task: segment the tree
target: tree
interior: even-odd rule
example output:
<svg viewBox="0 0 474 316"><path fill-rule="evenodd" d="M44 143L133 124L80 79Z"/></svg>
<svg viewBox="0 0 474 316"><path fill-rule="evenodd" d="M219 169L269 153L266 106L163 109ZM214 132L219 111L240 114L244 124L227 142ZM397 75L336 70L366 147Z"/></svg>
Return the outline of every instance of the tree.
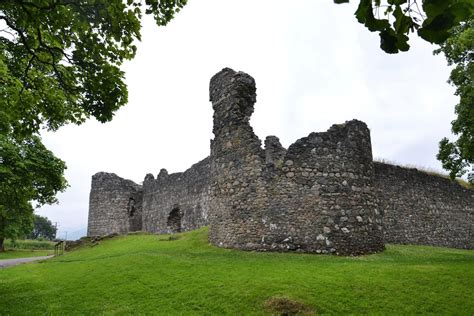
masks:
<svg viewBox="0 0 474 316"><path fill-rule="evenodd" d="M468 178L470 183L474 185L474 172L473 168L474 160L474 79L473 55L474 47L474 32L473 28L474 4L473 0L423 0L420 5L417 0L361 0L355 13L357 19L371 31L379 32L381 49L390 54L409 50L408 35L416 31L419 36L429 42L440 45L439 49L435 50L435 54L444 53L449 65L455 65L448 81L456 87L456 93L460 98L460 102L455 108L456 118L452 123L452 132L460 137L451 143L446 137L441 140L437 159L441 161L443 168L449 172L451 179L464 175L471 168L471 172ZM350 0L334 0L335 3L346 3Z"/></svg>
<svg viewBox="0 0 474 316"><path fill-rule="evenodd" d="M468 20L474 14L474 2L471 0L424 0L420 1L414 0L360 0L359 4L355 14L358 21L363 24L372 32L379 32L380 38L380 47L386 52L391 54L409 50L408 37L409 34L416 31L419 36L430 43L441 44L445 42L450 35L450 30L454 27ZM335 3L348 3L350 0L334 0Z"/></svg>
<svg viewBox="0 0 474 316"><path fill-rule="evenodd" d="M437 157L442 163L444 168L450 171L451 178L465 174L474 164L474 19L471 20L455 28L451 32L451 36L433 53L438 54L443 51L447 59L449 65L455 65L450 75L449 82L457 88L455 94L459 96L460 100L454 109L457 115L456 119L452 122L452 133L459 136L456 141L450 142L447 138L443 138L440 143L440 149ZM474 171L472 168L468 178L470 183L474 183Z"/></svg>
<svg viewBox="0 0 474 316"><path fill-rule="evenodd" d="M11 129L15 135L30 135L38 132L43 125L52 130L68 123L80 124L92 116L102 122L110 121L118 108L127 103L127 88L123 81L124 74L120 67L124 60L132 59L137 51L133 41L140 39L140 21L142 17L142 1L132 0L125 2L121 0L0 0L0 22L5 22L0 32L0 57L2 110L2 130ZM146 6L145 14L153 14L158 25L165 25L185 4L187 0L145 0ZM5 114L5 107L15 108Z"/></svg>
<svg viewBox="0 0 474 316"><path fill-rule="evenodd" d="M0 242L6 237L15 237L31 229L33 213L32 201L36 201L37 205L56 202L55 194L68 186L63 175L66 165L45 148L39 135L42 127L53 131L68 123L81 124L91 116L102 122L110 121L115 111L127 102L127 88L124 82L124 74L120 67L124 60L132 59L137 51L133 41L140 40L141 21L143 14L153 15L158 25L166 25L185 4L186 0L71 0L0 0Z"/></svg>
<svg viewBox="0 0 474 316"><path fill-rule="evenodd" d="M33 239L44 238L49 240L53 240L56 236L57 229L51 222L48 218L35 214L34 217L34 225L33 230L28 236L28 238Z"/></svg>
<svg viewBox="0 0 474 316"><path fill-rule="evenodd" d="M11 137L0 134L0 213L0 249L3 249L4 238L17 238L30 232L32 228L33 208L31 201L35 201L37 206L56 202L55 193L65 189L67 184L63 174L66 167L64 162L54 156L52 152L46 149L38 137L34 136L24 140L19 141Z"/></svg>

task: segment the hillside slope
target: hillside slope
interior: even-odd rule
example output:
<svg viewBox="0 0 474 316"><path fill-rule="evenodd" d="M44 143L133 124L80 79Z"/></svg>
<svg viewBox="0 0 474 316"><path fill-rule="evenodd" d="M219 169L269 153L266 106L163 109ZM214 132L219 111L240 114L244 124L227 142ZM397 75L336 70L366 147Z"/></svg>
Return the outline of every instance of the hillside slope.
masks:
<svg viewBox="0 0 474 316"><path fill-rule="evenodd" d="M385 252L373 255L353 258L316 255L244 252L217 248L208 245L206 228L197 231L180 234L178 240L169 240L169 236L143 235L130 235L103 241L100 245L75 251L47 261L0 270L0 314L63 314L133 314L137 313L170 314L264 314L273 308L286 308L269 299L286 297L288 302L296 302L295 306L308 313L360 313L403 314L424 313L470 315L474 314L474 251L415 246L389 246Z"/></svg>

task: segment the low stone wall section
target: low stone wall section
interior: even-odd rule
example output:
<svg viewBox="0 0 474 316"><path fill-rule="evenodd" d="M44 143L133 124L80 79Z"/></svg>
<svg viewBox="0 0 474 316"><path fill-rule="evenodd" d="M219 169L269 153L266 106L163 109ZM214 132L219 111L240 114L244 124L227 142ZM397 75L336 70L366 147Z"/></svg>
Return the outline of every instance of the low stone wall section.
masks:
<svg viewBox="0 0 474 316"><path fill-rule="evenodd" d="M380 210L384 212L385 243L427 245L470 249L474 249L474 190L464 188L458 184L440 176L431 175L416 169L405 168L375 161L375 184Z"/></svg>

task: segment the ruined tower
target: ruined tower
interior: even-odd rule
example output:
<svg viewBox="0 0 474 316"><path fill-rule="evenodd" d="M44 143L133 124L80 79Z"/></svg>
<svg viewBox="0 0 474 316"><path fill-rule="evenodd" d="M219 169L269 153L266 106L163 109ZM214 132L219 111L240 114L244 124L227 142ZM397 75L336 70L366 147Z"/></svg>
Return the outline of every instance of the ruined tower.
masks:
<svg viewBox="0 0 474 316"><path fill-rule="evenodd" d="M442 177L424 173L417 170L373 162L370 136L370 132L365 123L355 120L332 126L325 132L311 134L298 140L286 150L275 136L268 136L264 142L264 148L249 123L256 100L255 80L247 74L226 68L212 77L210 84L210 98L214 112L213 134L210 155L183 172L168 174L165 168L155 177L148 173L142 186L109 173L99 172L93 176L90 198L88 236L142 230L155 233L178 233L209 225L209 242L221 247L263 251L293 251L330 254L353 255L374 253L384 249L384 242L430 245L474 249L474 192Z"/></svg>
<svg viewBox="0 0 474 316"><path fill-rule="evenodd" d="M325 133L313 133L295 143L285 150L275 136L267 137L265 150L249 124L256 97L255 81L249 75L226 68L212 78L210 84L210 98L214 111L214 139L211 144L211 204L209 217L210 225L210 241L218 246L251 250L292 250L321 253L360 254L376 252L384 249L381 216L377 209L373 180L374 176L369 129L363 122L354 120L340 125L334 125Z"/></svg>
<svg viewBox="0 0 474 316"><path fill-rule="evenodd" d="M99 172L92 177L92 181L89 204L89 213L88 236L94 236L105 235L113 233L127 233L133 231L138 231L142 229L142 190L141 186L136 184L132 181L123 179L112 173Z"/></svg>

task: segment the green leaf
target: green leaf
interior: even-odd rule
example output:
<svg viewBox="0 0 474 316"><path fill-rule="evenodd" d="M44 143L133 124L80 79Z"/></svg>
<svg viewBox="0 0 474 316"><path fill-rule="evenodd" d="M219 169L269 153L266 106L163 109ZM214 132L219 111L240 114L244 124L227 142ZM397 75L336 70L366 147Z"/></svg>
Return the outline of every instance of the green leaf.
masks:
<svg viewBox="0 0 474 316"><path fill-rule="evenodd" d="M422 5L423 9L427 17L434 17L438 15L443 13L454 1L452 0L423 0Z"/></svg>
<svg viewBox="0 0 474 316"><path fill-rule="evenodd" d="M376 19L373 14L373 8L371 0L361 0L357 10L356 9L355 15L359 22L363 24L372 32L377 31L381 31L385 29L391 27L387 19Z"/></svg>
<svg viewBox="0 0 474 316"><path fill-rule="evenodd" d="M388 28L380 32L381 45L380 43L381 49L390 54L394 54L400 51L409 51L408 38L405 34L396 34L393 29Z"/></svg>
<svg viewBox="0 0 474 316"><path fill-rule="evenodd" d="M398 53L397 41L397 37L391 29L387 29L380 32L380 41L381 39L380 45L381 49L390 54L393 54Z"/></svg>
<svg viewBox="0 0 474 316"><path fill-rule="evenodd" d="M427 18L422 25L422 27L418 31L419 36L432 43L439 44L443 43L450 35L449 31L461 22L469 19L474 13L474 5L473 1L450 1L430 0L423 3L423 7L427 15Z"/></svg>
<svg viewBox="0 0 474 316"><path fill-rule="evenodd" d="M407 0L388 0L387 2L389 3L387 4L396 5L398 6L403 4L407 2Z"/></svg>
<svg viewBox="0 0 474 316"><path fill-rule="evenodd" d="M398 4L393 12L394 18L395 16L395 21L393 24L394 29L397 34L408 34L411 29L413 29L418 26L416 23L414 23L411 17L407 16L402 12L401 8Z"/></svg>

